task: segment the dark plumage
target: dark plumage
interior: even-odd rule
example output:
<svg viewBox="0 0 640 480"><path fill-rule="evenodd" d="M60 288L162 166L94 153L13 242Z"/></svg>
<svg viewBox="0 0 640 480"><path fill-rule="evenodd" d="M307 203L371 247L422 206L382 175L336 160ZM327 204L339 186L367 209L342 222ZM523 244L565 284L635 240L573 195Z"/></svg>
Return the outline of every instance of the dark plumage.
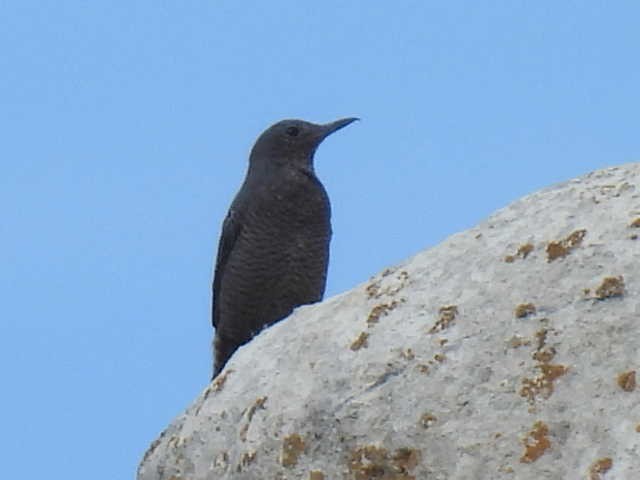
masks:
<svg viewBox="0 0 640 480"><path fill-rule="evenodd" d="M275 124L261 134L251 151L247 175L225 218L219 243L213 286L212 322L215 329L214 352L214 377L219 373L237 348L247 342L264 328L286 317L298 306L319 301L324 295L331 234L329 199L323 186L315 175L313 163L314 154L319 144L330 134L352 123L356 118L346 118L324 125L319 125L299 120L284 120Z"/></svg>

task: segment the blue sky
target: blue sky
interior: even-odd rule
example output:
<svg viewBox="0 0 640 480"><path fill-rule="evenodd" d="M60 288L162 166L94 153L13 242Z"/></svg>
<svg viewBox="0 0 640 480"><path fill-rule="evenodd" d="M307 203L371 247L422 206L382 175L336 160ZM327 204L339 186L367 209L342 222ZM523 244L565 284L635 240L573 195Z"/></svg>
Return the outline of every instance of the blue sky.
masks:
<svg viewBox="0 0 640 480"><path fill-rule="evenodd" d="M0 0L0 266L0 373L4 382L0 403L4 434L0 440L4 478L130 479L147 445L206 385L210 372L210 280L220 224L245 172L247 154L257 135L274 121L291 117L323 122L346 116L360 116L362 121L334 134L316 154L316 168L332 199L334 234L327 292L331 296L350 289L377 272L472 225L522 195L595 169L640 160L639 114L640 110L640 5L637 1L433 2L168 1L107 2Z"/></svg>

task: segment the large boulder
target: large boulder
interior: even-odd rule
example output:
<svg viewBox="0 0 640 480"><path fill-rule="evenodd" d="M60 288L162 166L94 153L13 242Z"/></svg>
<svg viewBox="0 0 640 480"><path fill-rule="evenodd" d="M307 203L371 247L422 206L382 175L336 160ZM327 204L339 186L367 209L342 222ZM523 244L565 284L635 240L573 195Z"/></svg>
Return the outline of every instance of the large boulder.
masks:
<svg viewBox="0 0 640 480"><path fill-rule="evenodd" d="M503 209L479 225L380 274L359 287L317 305L300 308L286 320L266 330L235 354L223 373L152 444L139 467L138 480L287 479L391 479L640 479L640 388L636 387L636 370L640 368L640 188L640 163L595 172L528 196Z"/></svg>

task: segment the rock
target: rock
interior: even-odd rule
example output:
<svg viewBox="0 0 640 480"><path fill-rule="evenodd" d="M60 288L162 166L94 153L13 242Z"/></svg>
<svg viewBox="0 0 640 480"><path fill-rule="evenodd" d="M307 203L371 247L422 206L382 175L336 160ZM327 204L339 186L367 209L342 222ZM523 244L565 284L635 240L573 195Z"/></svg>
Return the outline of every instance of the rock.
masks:
<svg viewBox="0 0 640 480"><path fill-rule="evenodd" d="M476 227L458 234L351 291L316 305L300 308L286 320L266 330L235 354L222 376L204 390L187 411L176 419L150 447L139 467L138 480L287 479L384 479L640 479L640 393L634 372L640 367L640 188L640 163L598 171L526 197L499 211Z"/></svg>

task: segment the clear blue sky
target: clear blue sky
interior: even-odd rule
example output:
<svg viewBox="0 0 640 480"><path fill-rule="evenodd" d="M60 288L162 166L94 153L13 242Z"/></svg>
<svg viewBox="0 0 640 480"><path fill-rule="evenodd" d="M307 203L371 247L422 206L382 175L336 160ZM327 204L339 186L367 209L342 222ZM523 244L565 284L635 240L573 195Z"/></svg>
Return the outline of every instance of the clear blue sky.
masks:
<svg viewBox="0 0 640 480"><path fill-rule="evenodd" d="M3 478L131 480L143 452L164 427L206 386L210 373L210 281L220 223L244 175L247 154L257 135L271 123L290 116L320 122L357 115L363 120L329 138L316 154L317 171L332 198L334 233L327 295L345 292L377 272L480 221L496 209L525 194L594 169L640 160L640 4L636 1L445 2L243 1L56 1L0 0L0 302L0 354Z"/></svg>

